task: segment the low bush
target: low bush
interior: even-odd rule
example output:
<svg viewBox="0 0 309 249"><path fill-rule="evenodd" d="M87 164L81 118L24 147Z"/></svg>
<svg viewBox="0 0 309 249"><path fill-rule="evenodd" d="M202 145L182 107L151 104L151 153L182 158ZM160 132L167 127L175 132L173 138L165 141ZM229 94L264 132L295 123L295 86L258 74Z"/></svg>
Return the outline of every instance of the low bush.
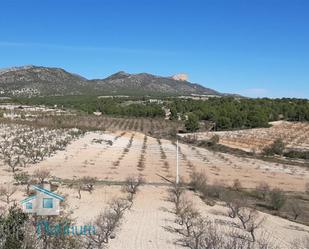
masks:
<svg viewBox="0 0 309 249"><path fill-rule="evenodd" d="M283 155L285 149L285 145L282 139L278 138L280 139L275 140L271 145L266 147L263 149L263 153L268 156L275 155Z"/></svg>
<svg viewBox="0 0 309 249"><path fill-rule="evenodd" d="M242 185L239 179L235 179L233 182L232 189L236 191L241 191L242 187Z"/></svg>
<svg viewBox="0 0 309 249"><path fill-rule="evenodd" d="M275 188L269 192L269 201L270 207L274 210L278 211L283 207L286 202L287 199L284 193L281 189Z"/></svg>
<svg viewBox="0 0 309 249"><path fill-rule="evenodd" d="M201 192L203 193L207 187L207 178L204 172L197 172L195 171L191 174L190 179L191 177L189 185L192 190Z"/></svg>
<svg viewBox="0 0 309 249"><path fill-rule="evenodd" d="M309 151L301 151L291 150L284 153L284 155L285 157L298 159L309 160Z"/></svg>
<svg viewBox="0 0 309 249"><path fill-rule="evenodd" d="M256 188L257 196L263 200L266 200L266 198L269 193L270 189L269 185L265 182L260 182L260 183Z"/></svg>

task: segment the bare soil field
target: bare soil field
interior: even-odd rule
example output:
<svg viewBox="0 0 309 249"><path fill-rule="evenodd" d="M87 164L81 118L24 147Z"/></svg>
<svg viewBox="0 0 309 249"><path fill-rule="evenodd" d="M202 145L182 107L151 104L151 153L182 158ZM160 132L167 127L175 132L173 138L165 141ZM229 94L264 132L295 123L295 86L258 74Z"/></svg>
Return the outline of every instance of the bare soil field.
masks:
<svg viewBox="0 0 309 249"><path fill-rule="evenodd" d="M234 148L241 149L247 151L254 151L258 152L267 146L273 143L276 139L281 138L288 148L307 150L309 149L309 123L299 123L293 122L280 121L276 122L271 122L272 127L268 128L261 128L242 130L233 131L211 132L207 132L182 135L184 136L195 136L199 140L210 139L214 135L218 135L220 138L220 144L222 144Z"/></svg>
<svg viewBox="0 0 309 249"><path fill-rule="evenodd" d="M138 194L133 207L130 211L126 213L125 220L120 232L116 239L111 241L110 246L111 249L125 248L126 249L155 249L164 248L168 249L183 248L175 242L179 236L165 229L174 225L175 215L171 212L172 208L172 204L167 199L167 187L144 186ZM261 214L265 220L261 229L263 229L263 236L266 234L274 240L283 249L292 249L291 242L298 238L308 235L309 231L308 227L296 224L277 217L265 214ZM222 205L216 205L212 207L208 206L197 196L191 192L186 192L187 196L204 216L224 227L228 224L232 224L236 221L227 216L227 209Z"/></svg>
<svg viewBox="0 0 309 249"><path fill-rule="evenodd" d="M163 248L170 249L183 248L178 242L180 236L172 232L168 229L178 226L174 222L176 217L173 211L173 204L168 199L168 187L164 186L142 186L135 199L132 208L126 212L119 230L114 238L110 242L108 248L113 249L123 248L124 249L159 249ZM76 222L78 224L89 224L108 204L113 199L119 197L125 197L119 186L97 186L91 194L86 192L82 194L82 198L78 199L75 190L63 186L58 188L57 192L65 196L65 200L66 210ZM292 249L292 242L296 239L300 239L309 235L309 227L305 226L274 216L263 213L259 213L264 220L261 227L257 231L257 236L266 236L276 243L280 249ZM194 192L186 191L186 198L190 199L195 206L202 214L202 215L220 226L222 230L231 229L239 226L238 221L227 216L228 211L224 204L219 203L214 206L207 206ZM13 199L17 201L24 198L23 189L19 187L19 191L14 194Z"/></svg>
<svg viewBox="0 0 309 249"><path fill-rule="evenodd" d="M128 175L141 175L147 182L154 183L164 183L161 176L171 179L175 179L176 169L176 147L174 143L168 140L163 139L159 140L137 132L125 132L119 131L114 133L106 132L88 132L80 138L71 142L64 150L58 151L55 155L35 164L32 164L22 170L32 173L38 168L50 170L52 175L63 179L73 179L77 177L88 176L95 177L99 180L118 181L124 181ZM287 191L305 191L305 183L309 181L309 170L303 167L284 165L253 159L244 158L218 152L211 152L206 149L180 144L180 174L183 179L188 181L193 170L205 172L210 182L220 182L227 186L231 185L235 179L239 179L245 188L254 188L262 181L266 181L273 187L279 187ZM5 167L1 167L0 172L1 176L0 180L3 181L12 175Z"/></svg>
<svg viewBox="0 0 309 249"><path fill-rule="evenodd" d="M126 212L120 229L115 238L110 241L109 247L113 249L120 248L134 249L165 248L183 248L175 242L178 236L165 228L174 226L175 215L171 211L173 205L167 199L167 191L166 182L163 178L174 180L176 172L176 147L175 142L156 138L138 132L121 130L112 132L94 132L78 133L73 136L68 129L62 130L38 129L41 140L49 133L50 139L41 149L53 148L50 154L48 154L41 160L30 161L26 164L16 169L16 173L23 172L34 174L37 169L45 169L50 171L53 180L61 183L56 192L65 196L66 209L78 224L82 224L93 219L115 198L125 196L118 183L123 181L129 176L142 176L148 184L141 188L134 200L132 208ZM183 179L188 182L193 171L200 171L205 173L210 183L219 183L225 186L231 186L235 179L239 179L244 188L254 188L260 183L265 181L273 188L279 188L286 191L304 192L306 183L309 182L309 172L306 168L293 165L284 165L253 159L249 159L196 147L180 143L180 174ZM281 248L286 249L292 248L290 243L296 238L300 238L309 234L309 228L305 226L277 217L262 213L260 214L266 218L262 230L277 241ZM187 196L203 215L225 227L234 223L235 221L226 216L227 211L224 204L218 203L214 206L208 206L193 192L187 190ZM83 192L81 200L77 196L77 190L69 187L65 182L84 176L95 177L98 181L92 193ZM0 184L7 184L13 181L13 173L2 159L0 170ZM22 129L30 134L32 131L23 126L12 126L2 125L2 135L16 132ZM11 198L17 202L25 197L25 186L18 186L18 190ZM58 149L46 145L53 145L56 141L66 141L65 146ZM6 138L2 136L2 141Z"/></svg>

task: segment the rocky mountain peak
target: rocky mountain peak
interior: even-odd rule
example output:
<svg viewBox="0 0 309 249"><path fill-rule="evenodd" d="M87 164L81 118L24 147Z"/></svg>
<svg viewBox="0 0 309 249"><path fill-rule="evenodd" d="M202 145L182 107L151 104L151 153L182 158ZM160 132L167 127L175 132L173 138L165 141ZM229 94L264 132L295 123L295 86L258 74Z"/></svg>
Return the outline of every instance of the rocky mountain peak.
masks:
<svg viewBox="0 0 309 249"><path fill-rule="evenodd" d="M20 97L43 96L52 95L141 95L222 95L218 92L200 85L188 82L188 76L182 73L172 77L165 77L153 75L148 73L130 74L124 71L120 71L104 79L99 79L89 80L79 75L68 72L61 68L56 68L29 65L25 66L0 70L0 97L9 97L13 96Z"/></svg>

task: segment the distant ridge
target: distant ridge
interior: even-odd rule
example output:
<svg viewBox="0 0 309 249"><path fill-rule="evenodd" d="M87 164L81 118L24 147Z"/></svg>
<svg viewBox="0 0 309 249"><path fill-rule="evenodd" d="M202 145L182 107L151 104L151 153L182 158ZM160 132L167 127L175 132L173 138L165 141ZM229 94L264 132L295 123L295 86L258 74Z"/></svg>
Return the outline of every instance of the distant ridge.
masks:
<svg viewBox="0 0 309 249"><path fill-rule="evenodd" d="M0 97L21 97L44 96L85 95L131 95L133 96L140 95L204 95L225 96L223 94L211 89L202 86L198 84L191 83L184 78L176 79L172 77L166 77L156 76L148 73L130 74L123 71L114 74L104 79L97 79L89 80L79 75L68 72L61 68L56 68L29 65L25 66L0 69Z"/></svg>

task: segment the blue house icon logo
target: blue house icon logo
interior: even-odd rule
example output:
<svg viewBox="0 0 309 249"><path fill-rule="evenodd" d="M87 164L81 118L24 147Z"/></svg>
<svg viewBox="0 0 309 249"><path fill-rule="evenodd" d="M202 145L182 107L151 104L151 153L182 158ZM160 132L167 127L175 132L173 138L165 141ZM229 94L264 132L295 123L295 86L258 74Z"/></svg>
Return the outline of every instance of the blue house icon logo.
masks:
<svg viewBox="0 0 309 249"><path fill-rule="evenodd" d="M22 207L24 213L33 214L44 216L55 216L60 214L60 202L64 201L64 197L55 193L51 191L50 190L50 184L44 184L44 186L43 187L34 185L33 184L32 189L36 191L36 194L28 197L25 199L21 201Z"/></svg>

